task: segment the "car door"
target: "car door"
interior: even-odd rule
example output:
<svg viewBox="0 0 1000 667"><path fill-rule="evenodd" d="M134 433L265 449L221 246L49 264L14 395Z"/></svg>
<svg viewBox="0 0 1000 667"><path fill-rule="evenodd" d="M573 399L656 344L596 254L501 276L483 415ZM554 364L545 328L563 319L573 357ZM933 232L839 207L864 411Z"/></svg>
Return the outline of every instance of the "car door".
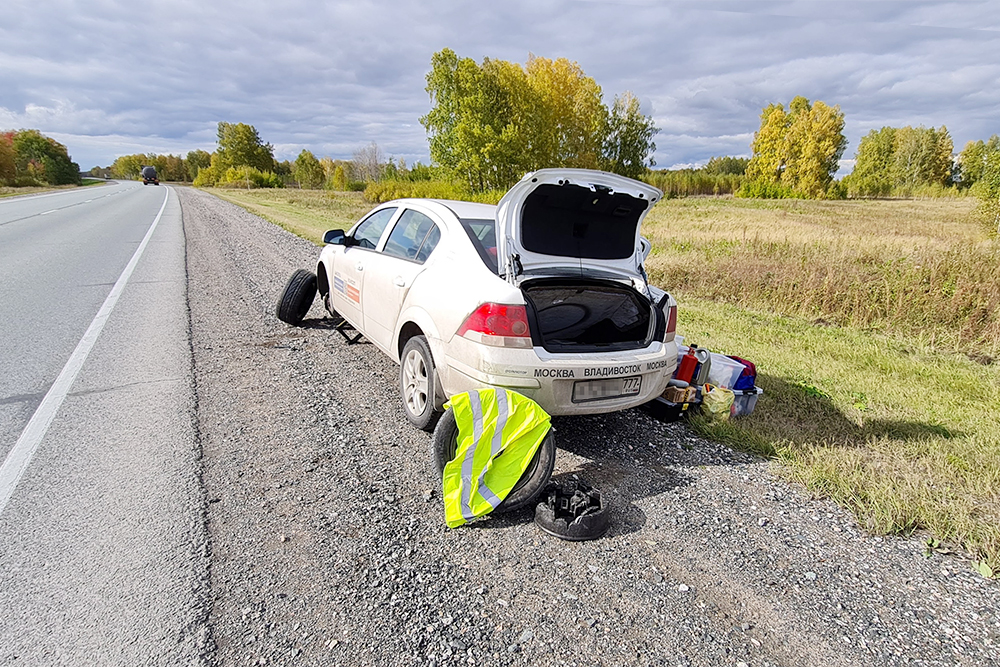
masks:
<svg viewBox="0 0 1000 667"><path fill-rule="evenodd" d="M354 243L343 246L343 252L337 254L335 258L331 292L334 309L357 329L367 334L364 327L362 297L365 287L364 282L368 262L377 257L376 249L383 233L399 210L394 207L376 210L356 226L351 235Z"/></svg>
<svg viewBox="0 0 1000 667"><path fill-rule="evenodd" d="M396 321L405 297L441 238L441 229L428 215L407 207L400 213L379 254L366 259L364 291L361 296L365 333L371 341L391 354L392 338L396 328Z"/></svg>

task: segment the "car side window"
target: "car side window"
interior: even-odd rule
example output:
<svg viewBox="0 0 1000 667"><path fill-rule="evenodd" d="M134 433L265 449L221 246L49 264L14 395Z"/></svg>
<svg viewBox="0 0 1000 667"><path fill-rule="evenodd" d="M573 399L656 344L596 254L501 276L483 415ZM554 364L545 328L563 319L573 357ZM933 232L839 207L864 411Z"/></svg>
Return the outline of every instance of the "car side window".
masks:
<svg viewBox="0 0 1000 667"><path fill-rule="evenodd" d="M412 210L405 210L389 235L383 253L424 263L440 239L440 231L429 217L419 212Z"/></svg>
<svg viewBox="0 0 1000 667"><path fill-rule="evenodd" d="M358 225L353 235L359 247L374 250L385 228L392 217L395 214L396 208L386 208L378 211L374 213Z"/></svg>
<svg viewBox="0 0 1000 667"><path fill-rule="evenodd" d="M440 229L435 225L427 235L416 256L416 260L421 263L425 262L438 243L441 237Z"/></svg>
<svg viewBox="0 0 1000 667"><path fill-rule="evenodd" d="M496 234L496 224L494 220L484 219L467 219L463 218L460 221L474 247L482 260L493 273L499 274Z"/></svg>

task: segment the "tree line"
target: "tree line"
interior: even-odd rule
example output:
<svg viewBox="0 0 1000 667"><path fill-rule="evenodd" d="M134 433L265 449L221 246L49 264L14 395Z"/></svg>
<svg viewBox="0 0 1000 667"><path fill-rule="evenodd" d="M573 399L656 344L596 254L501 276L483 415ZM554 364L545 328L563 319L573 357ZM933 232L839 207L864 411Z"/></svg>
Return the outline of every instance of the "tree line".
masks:
<svg viewBox="0 0 1000 667"><path fill-rule="evenodd" d="M78 165L72 161L65 146L35 129L23 129L16 131L0 132L0 185L11 186L63 185L80 183L80 170Z"/></svg>
<svg viewBox="0 0 1000 667"><path fill-rule="evenodd" d="M279 161L274 158L272 145L264 141L255 126L243 123L219 122L217 132L217 147L212 153L202 150L189 151L187 155L135 154L120 156L108 167L95 167L89 171L95 176L135 180L140 178L142 166L154 166L163 181L188 182L201 187L269 188L293 187L349 191L363 191L369 184L388 178L413 181L440 178L439 171L418 163L408 167L404 161L387 157L374 141L358 149L351 160L318 158L310 151L303 149L294 161Z"/></svg>

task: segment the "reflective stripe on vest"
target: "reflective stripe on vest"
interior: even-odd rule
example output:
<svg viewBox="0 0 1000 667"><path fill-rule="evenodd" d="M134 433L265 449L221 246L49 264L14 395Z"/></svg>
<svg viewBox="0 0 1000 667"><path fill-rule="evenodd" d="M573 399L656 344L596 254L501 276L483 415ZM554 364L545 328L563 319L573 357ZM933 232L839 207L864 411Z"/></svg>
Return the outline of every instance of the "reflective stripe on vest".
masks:
<svg viewBox="0 0 1000 667"><path fill-rule="evenodd" d="M444 406L453 410L458 428L458 440L455 458L446 464L443 479L446 522L452 528L493 511L510 492L528 466L550 427L550 417L534 401L509 390L489 388L456 395Z"/></svg>

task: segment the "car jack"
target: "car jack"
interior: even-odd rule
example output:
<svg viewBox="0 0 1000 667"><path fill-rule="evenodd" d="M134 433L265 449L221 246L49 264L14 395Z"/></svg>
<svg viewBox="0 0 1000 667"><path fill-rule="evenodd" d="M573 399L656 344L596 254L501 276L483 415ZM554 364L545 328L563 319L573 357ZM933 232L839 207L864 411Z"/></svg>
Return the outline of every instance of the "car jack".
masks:
<svg viewBox="0 0 1000 667"><path fill-rule="evenodd" d="M344 338L348 345L352 345L358 343L363 336L363 333L359 332L352 336L347 331L356 331L355 327L349 323L346 319L342 319L340 323L337 324L335 328Z"/></svg>

